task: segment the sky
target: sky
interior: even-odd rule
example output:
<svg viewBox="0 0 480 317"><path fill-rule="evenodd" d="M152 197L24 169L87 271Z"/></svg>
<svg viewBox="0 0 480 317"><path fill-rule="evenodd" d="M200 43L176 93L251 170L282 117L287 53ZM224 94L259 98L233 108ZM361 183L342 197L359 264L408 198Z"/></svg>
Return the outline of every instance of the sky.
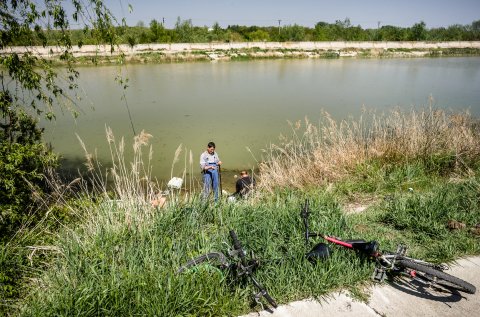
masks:
<svg viewBox="0 0 480 317"><path fill-rule="evenodd" d="M318 22L334 23L337 19L342 21L348 17L352 25L359 25L363 28L373 28L384 25L407 27L424 20L428 28L439 27L445 27L455 24L466 25L480 19L480 0L309 0L168 0L106 0L104 1L116 17L126 19L128 25L133 26L142 21L147 27L151 20L155 19L160 22L164 21L167 28L173 28L178 17L184 20L191 19L194 26L212 26L216 21L223 27L236 24L241 25L274 26L283 25L289 25L298 24L303 26L312 27ZM130 13L129 4L133 9Z"/></svg>

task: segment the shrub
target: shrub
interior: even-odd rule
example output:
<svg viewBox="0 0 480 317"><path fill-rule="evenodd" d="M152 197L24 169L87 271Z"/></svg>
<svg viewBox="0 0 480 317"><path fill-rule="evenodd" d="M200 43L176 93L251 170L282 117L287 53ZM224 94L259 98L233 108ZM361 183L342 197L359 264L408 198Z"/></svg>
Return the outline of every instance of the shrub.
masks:
<svg viewBox="0 0 480 317"><path fill-rule="evenodd" d="M42 196L46 188L44 177L44 172L47 168L56 166L58 157L41 142L41 131L37 126L37 121L21 110L11 111L7 108L1 108L8 119L8 124L2 126L0 130L0 230L0 240L14 232L30 217L38 199ZM37 217L41 216L41 212Z"/></svg>

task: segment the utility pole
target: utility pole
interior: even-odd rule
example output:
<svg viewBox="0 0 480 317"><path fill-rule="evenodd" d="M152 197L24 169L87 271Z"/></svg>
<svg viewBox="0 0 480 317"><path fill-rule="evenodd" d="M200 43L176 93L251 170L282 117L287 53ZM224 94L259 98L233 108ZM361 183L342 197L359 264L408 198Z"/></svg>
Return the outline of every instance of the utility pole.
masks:
<svg viewBox="0 0 480 317"><path fill-rule="evenodd" d="M278 22L278 33L280 36L280 29L281 19L279 19Z"/></svg>
<svg viewBox="0 0 480 317"><path fill-rule="evenodd" d="M382 21L377 21L377 31L374 33L376 33L375 38L376 36L376 40L377 42L380 38L380 23L381 25Z"/></svg>
<svg viewBox="0 0 480 317"><path fill-rule="evenodd" d="M166 25L165 24L165 19L166 18L162 17L162 26Z"/></svg>

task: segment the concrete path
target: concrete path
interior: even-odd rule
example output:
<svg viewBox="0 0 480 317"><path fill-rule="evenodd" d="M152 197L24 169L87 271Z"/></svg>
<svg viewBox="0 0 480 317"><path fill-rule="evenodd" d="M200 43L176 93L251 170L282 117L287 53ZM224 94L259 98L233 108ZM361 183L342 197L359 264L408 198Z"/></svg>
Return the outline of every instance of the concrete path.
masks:
<svg viewBox="0 0 480 317"><path fill-rule="evenodd" d="M304 317L323 316L333 317L348 316L384 316L389 317L420 316L424 317L461 316L480 316L480 270L480 256L460 260L446 272L469 282L478 288L476 294L468 294L460 292L452 292L429 289L424 289L411 283L398 282L374 286L366 291L371 295L367 304L353 299L348 292L344 292L332 294L320 302L309 300L300 301L281 306L276 309L271 313L264 311L247 315L247 317L287 317L300 316Z"/></svg>

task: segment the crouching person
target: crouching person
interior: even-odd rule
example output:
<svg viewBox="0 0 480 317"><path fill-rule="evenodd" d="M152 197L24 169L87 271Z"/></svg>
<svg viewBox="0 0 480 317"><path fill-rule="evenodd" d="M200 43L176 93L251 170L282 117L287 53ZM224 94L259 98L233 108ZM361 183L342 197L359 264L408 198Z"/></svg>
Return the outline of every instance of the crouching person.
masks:
<svg viewBox="0 0 480 317"><path fill-rule="evenodd" d="M254 178L249 175L247 171L244 170L240 172L240 177L236 182L236 192L232 194L229 198L229 201L235 201L235 200L247 197L252 190L256 183Z"/></svg>

